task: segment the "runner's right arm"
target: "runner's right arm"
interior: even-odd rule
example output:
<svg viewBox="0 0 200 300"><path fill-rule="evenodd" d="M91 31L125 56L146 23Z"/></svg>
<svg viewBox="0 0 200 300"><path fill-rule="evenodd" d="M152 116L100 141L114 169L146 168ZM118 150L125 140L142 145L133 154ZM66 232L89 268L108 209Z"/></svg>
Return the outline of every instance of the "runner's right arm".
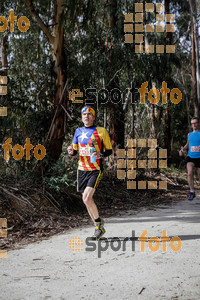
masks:
<svg viewBox="0 0 200 300"><path fill-rule="evenodd" d="M184 151L188 149L189 147L189 142L187 137L187 142L185 146L180 148L183 150L181 151ZM188 135L189 137L189 134Z"/></svg>
<svg viewBox="0 0 200 300"><path fill-rule="evenodd" d="M71 154L71 156L75 156L78 152L79 151L73 150L73 154Z"/></svg>
<svg viewBox="0 0 200 300"><path fill-rule="evenodd" d="M73 139L72 143L68 148L68 152L71 156L75 156L78 152L78 142L77 133L77 129L76 129Z"/></svg>
<svg viewBox="0 0 200 300"><path fill-rule="evenodd" d="M72 144L66 149L68 150L68 154L72 156L76 155L77 153L77 151L73 149L73 144Z"/></svg>
<svg viewBox="0 0 200 300"><path fill-rule="evenodd" d="M189 142L187 137L187 142L183 148L182 146L180 150L179 151L179 155L182 156L183 152L189 148ZM188 135L189 137L189 134Z"/></svg>

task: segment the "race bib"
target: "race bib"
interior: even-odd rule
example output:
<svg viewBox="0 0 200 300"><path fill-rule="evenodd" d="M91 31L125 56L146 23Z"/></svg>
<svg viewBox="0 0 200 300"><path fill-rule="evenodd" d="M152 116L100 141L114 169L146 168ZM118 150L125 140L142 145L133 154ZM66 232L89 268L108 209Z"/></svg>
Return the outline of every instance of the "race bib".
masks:
<svg viewBox="0 0 200 300"><path fill-rule="evenodd" d="M79 152L81 157L82 156L90 156L90 148L88 147L80 147Z"/></svg>
<svg viewBox="0 0 200 300"><path fill-rule="evenodd" d="M200 152L200 146L192 146L191 148L191 152Z"/></svg>

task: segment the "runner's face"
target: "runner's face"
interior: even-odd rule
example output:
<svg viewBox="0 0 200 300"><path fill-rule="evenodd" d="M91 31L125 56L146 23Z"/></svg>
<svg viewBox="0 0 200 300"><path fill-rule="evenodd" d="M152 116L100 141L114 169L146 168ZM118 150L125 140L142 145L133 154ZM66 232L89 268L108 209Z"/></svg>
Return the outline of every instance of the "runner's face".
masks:
<svg viewBox="0 0 200 300"><path fill-rule="evenodd" d="M82 120L84 124L85 127L89 127L93 125L95 118L91 112L87 111L83 113L82 116Z"/></svg>
<svg viewBox="0 0 200 300"><path fill-rule="evenodd" d="M198 130L199 128L199 123L197 119L195 119L191 121L191 125L193 129L194 130Z"/></svg>

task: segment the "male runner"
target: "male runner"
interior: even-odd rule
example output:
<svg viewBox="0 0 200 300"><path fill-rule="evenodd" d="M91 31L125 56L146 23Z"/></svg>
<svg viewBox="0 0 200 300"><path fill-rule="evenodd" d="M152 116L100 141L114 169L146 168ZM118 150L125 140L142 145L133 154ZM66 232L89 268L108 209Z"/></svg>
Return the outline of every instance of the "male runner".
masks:
<svg viewBox="0 0 200 300"><path fill-rule="evenodd" d="M93 237L99 240L105 232L104 226L104 221L99 217L98 210L93 198L93 195L102 177L103 167L103 158L104 158L112 154L112 148L108 132L105 128L94 125L95 115L95 110L89 106L84 106L81 112L82 116L82 120L84 127L77 128L74 135L73 142L68 148L68 153L71 155L75 155L79 150L79 158L77 176L77 191L82 193L82 198L85 205L91 218L95 224L95 232ZM96 157L96 162L90 162L94 156ZM92 147L95 152L91 155Z"/></svg>
<svg viewBox="0 0 200 300"><path fill-rule="evenodd" d="M186 145L183 148L182 146L180 152L179 150L179 155L182 156L184 151L189 148L189 150L186 159L187 164L188 182L190 189L190 194L188 198L188 200L193 200L194 196L195 198L194 186L193 171L194 167L196 167L198 176L200 180L200 133L199 126L200 126L199 122L199 118L195 117L194 116L191 120L191 124L193 129L193 132L188 133L188 137Z"/></svg>

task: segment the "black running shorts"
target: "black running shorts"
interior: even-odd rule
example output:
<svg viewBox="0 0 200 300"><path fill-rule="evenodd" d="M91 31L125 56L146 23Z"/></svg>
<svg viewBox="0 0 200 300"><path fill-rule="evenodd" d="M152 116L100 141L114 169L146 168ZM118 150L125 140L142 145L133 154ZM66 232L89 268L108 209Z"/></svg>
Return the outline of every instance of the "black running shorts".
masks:
<svg viewBox="0 0 200 300"><path fill-rule="evenodd" d="M86 187L88 186L96 189L97 188L99 183L101 179L103 174L101 170L86 171L78 170L77 173L77 191L83 193Z"/></svg>
<svg viewBox="0 0 200 300"><path fill-rule="evenodd" d="M186 160L187 164L189 162L193 162L194 163L196 168L200 168L200 158L192 158L188 156L187 155Z"/></svg>

